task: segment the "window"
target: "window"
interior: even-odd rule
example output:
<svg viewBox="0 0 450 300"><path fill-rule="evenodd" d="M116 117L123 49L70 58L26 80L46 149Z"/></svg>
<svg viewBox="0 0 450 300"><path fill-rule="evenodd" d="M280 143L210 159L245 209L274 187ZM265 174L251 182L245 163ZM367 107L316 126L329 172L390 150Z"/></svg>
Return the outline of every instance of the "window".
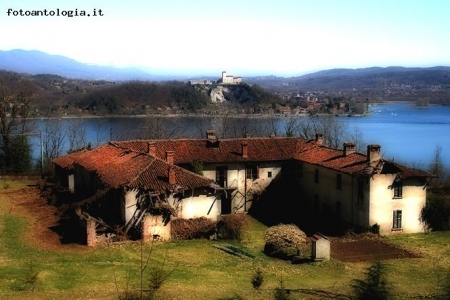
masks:
<svg viewBox="0 0 450 300"><path fill-rule="evenodd" d="M268 178L272 178L272 172L270 171L268 171L268 176L267 174Z"/></svg>
<svg viewBox="0 0 450 300"><path fill-rule="evenodd" d="M394 194L394 198L402 198L402 191L403 185L401 181L395 181L393 185Z"/></svg>
<svg viewBox="0 0 450 300"><path fill-rule="evenodd" d="M319 183L319 170L317 169L315 169L314 176L314 181L315 183Z"/></svg>
<svg viewBox="0 0 450 300"><path fill-rule="evenodd" d="M402 210L394 210L393 213L393 228L394 230L401 229L402 227Z"/></svg>
<svg viewBox="0 0 450 300"><path fill-rule="evenodd" d="M255 179L259 178L258 174L259 169L258 166L254 165L249 165L247 166L246 167L246 178L249 179L255 180Z"/></svg>
<svg viewBox="0 0 450 300"><path fill-rule="evenodd" d="M341 174L337 174L336 179L336 189L341 190L342 190L342 178Z"/></svg>
<svg viewBox="0 0 450 300"><path fill-rule="evenodd" d="M216 167L216 182L222 187L227 187L227 167L223 166L221 167Z"/></svg>

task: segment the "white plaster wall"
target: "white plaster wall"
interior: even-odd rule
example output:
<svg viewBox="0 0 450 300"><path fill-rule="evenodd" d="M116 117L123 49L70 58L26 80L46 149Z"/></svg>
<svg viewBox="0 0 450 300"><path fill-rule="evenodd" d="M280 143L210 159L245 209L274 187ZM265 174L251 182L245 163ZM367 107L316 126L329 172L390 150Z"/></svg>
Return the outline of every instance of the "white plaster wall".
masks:
<svg viewBox="0 0 450 300"><path fill-rule="evenodd" d="M374 175L370 183L371 187L370 200L370 212L369 219L370 225L377 223L380 227L380 233L385 234L395 233L392 231L393 221L393 210L402 210L402 232L411 233L422 232L423 228L422 224L419 220L421 210L424 206L426 202L426 189L416 180L403 181L403 190L401 199L394 199L394 189L388 188L393 182L395 178L395 174L379 175Z"/></svg>
<svg viewBox="0 0 450 300"><path fill-rule="evenodd" d="M228 168L227 177L227 187L236 189L231 196L233 200L231 204L233 212L244 212L251 207L251 195L252 191L259 191L267 187L274 178L278 175L281 170L281 163L277 162L267 162L263 163L248 163L251 164L258 165L259 167L258 179L254 180L250 179L246 179L246 171L244 163L216 164L212 164L205 166L203 173L204 176L211 179L216 180L216 167L221 166L225 166ZM268 172L272 172L272 177L268 178ZM245 196L247 190L247 198Z"/></svg>
<svg viewBox="0 0 450 300"><path fill-rule="evenodd" d="M153 240L153 237L157 237L161 240L169 240L171 237L171 221L166 225L163 224L162 216L156 215L147 214L144 219L143 228L142 234L145 241L149 241Z"/></svg>
<svg viewBox="0 0 450 300"><path fill-rule="evenodd" d="M125 224L129 222L133 216L135 211L136 211L136 196L138 191L136 190L129 190L125 192L124 199L124 208L123 206L124 220Z"/></svg>
<svg viewBox="0 0 450 300"><path fill-rule="evenodd" d="M181 203L178 213L178 217L186 219L204 217L217 221L217 216L219 215L220 207L219 208L220 201L217 201L214 196L199 195L201 196L184 198Z"/></svg>

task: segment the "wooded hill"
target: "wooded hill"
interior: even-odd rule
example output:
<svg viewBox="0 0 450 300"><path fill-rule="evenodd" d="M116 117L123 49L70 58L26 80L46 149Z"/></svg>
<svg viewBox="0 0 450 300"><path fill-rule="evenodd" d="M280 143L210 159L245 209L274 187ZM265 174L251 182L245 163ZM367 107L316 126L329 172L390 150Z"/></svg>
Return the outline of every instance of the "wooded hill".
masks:
<svg viewBox="0 0 450 300"><path fill-rule="evenodd" d="M208 92L208 88L204 89L193 86L187 83L177 81L157 82L132 81L119 83L104 81L96 81L69 79L55 75L44 74L36 75L19 74L14 72L0 71L0 88L8 89L26 82L34 87L33 115L46 117L53 116L80 114L109 115L119 115L123 114L130 115L160 112L181 113L193 113L205 110L217 110L217 105L212 105ZM281 101L279 97L265 91L261 87L243 84L230 87L226 97L229 102L219 105L234 108L251 108L255 111L261 107L271 106Z"/></svg>

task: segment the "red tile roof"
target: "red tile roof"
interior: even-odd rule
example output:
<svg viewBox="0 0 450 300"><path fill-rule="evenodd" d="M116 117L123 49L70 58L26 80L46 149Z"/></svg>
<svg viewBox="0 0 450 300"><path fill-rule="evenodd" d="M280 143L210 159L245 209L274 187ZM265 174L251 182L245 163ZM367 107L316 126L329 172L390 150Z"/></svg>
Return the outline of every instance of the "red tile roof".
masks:
<svg viewBox="0 0 450 300"><path fill-rule="evenodd" d="M67 155L56 159L52 162L62 167L67 167L75 163L80 165L89 171L96 172L103 182L112 187L126 186L134 188L142 188L148 190L162 191L173 188L168 184L168 169L171 165L164 161L166 152L174 151L174 164L190 164L195 160L199 160L205 163L260 162L265 161L281 161L296 160L305 162L357 176L369 175L379 169L384 173L397 173L399 177L404 179L412 177L433 177L431 173L406 167L383 159L379 161L381 169L368 165L366 154L354 153L344 155L343 151L321 145L314 141L309 141L298 138L276 138L255 138L227 139L211 141L204 139L139 140L112 142L91 150ZM184 188L208 187L212 184L211 180L193 173L177 166L173 166L177 184ZM148 154L150 141L155 144L156 156ZM242 157L242 143L246 143L248 148L247 157Z"/></svg>
<svg viewBox="0 0 450 300"><path fill-rule="evenodd" d="M83 151L75 152L62 156L58 157L52 160L52 162L56 165L60 166L61 168L68 169L73 168L73 164L77 157L82 153L88 151L86 150L81 150Z"/></svg>
<svg viewBox="0 0 450 300"><path fill-rule="evenodd" d="M102 182L109 187L116 188L123 186L153 191L159 193L179 187L185 189L209 187L213 186L213 181L207 178L191 172L180 167L171 165L160 159L144 153L140 153L127 149L120 148L112 144L108 143L89 151L84 152L72 157L73 163L81 166L88 171L95 172ZM169 166L174 169L176 182L175 185L170 185L168 179ZM58 164L62 161L66 161L68 159L60 159L53 163Z"/></svg>
<svg viewBox="0 0 450 300"><path fill-rule="evenodd" d="M357 152L345 155L343 151L318 144L316 141L310 141L299 138L274 137L270 138L251 138L227 139L212 141L205 139L183 139L161 140L136 140L113 142L119 147L145 153L149 151L149 142L154 143L157 157L164 158L167 151L174 151L174 163L179 164L192 163L195 159L208 163L245 162L274 161L284 161L293 159L301 161L346 173L356 175L366 174L366 168L368 167L367 156ZM427 172L402 166L395 164L397 166L391 171L400 172L406 177L432 177L433 175ZM247 157L243 157L241 148L244 141L248 146ZM389 164L390 162L383 160L383 164Z"/></svg>
<svg viewBox="0 0 450 300"><path fill-rule="evenodd" d="M275 138L254 138L226 139L214 141L209 141L206 139L184 139L162 140L151 140L155 144L157 157L164 158L167 151L174 151L174 164L192 163L195 159L205 162L235 162L258 161L276 161L293 159L295 153L315 146L317 143L297 138ZM144 140L135 140L133 141L125 141L115 142L113 143L125 149L132 149L139 152L149 152L148 141ZM245 159L242 154L242 143L247 142L248 151L248 155Z"/></svg>

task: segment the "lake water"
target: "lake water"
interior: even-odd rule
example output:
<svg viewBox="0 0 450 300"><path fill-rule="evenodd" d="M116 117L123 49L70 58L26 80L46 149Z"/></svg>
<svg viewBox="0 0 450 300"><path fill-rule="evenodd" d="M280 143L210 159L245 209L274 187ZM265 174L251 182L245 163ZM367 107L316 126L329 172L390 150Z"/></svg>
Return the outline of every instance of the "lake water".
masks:
<svg viewBox="0 0 450 300"><path fill-rule="evenodd" d="M364 143L369 144L381 144L383 157L422 168L427 168L432 161L436 146L440 146L442 150L442 160L446 166L450 168L450 107L432 106L425 108L418 108L409 103L372 104L369 109L371 116L359 117L338 117L339 122L345 122L350 132L356 128L363 133ZM220 127L215 119L210 117L186 117L160 118L149 127L149 118L139 117L108 117L106 118L70 118L58 120L35 120L36 131L45 131L45 127L61 125L63 129L71 128L84 128L87 139L95 146L111 140L118 140L144 138L153 138L161 132L167 132L176 127L173 137L191 137L195 138L204 137L207 129ZM253 136L263 135L267 136L274 127L280 133L284 131L285 121L281 117L270 121L263 118L237 118L231 120L228 130L228 137L242 136L242 127ZM36 137L31 139L33 147L33 157L40 157L40 139ZM68 148L68 141L65 146Z"/></svg>

